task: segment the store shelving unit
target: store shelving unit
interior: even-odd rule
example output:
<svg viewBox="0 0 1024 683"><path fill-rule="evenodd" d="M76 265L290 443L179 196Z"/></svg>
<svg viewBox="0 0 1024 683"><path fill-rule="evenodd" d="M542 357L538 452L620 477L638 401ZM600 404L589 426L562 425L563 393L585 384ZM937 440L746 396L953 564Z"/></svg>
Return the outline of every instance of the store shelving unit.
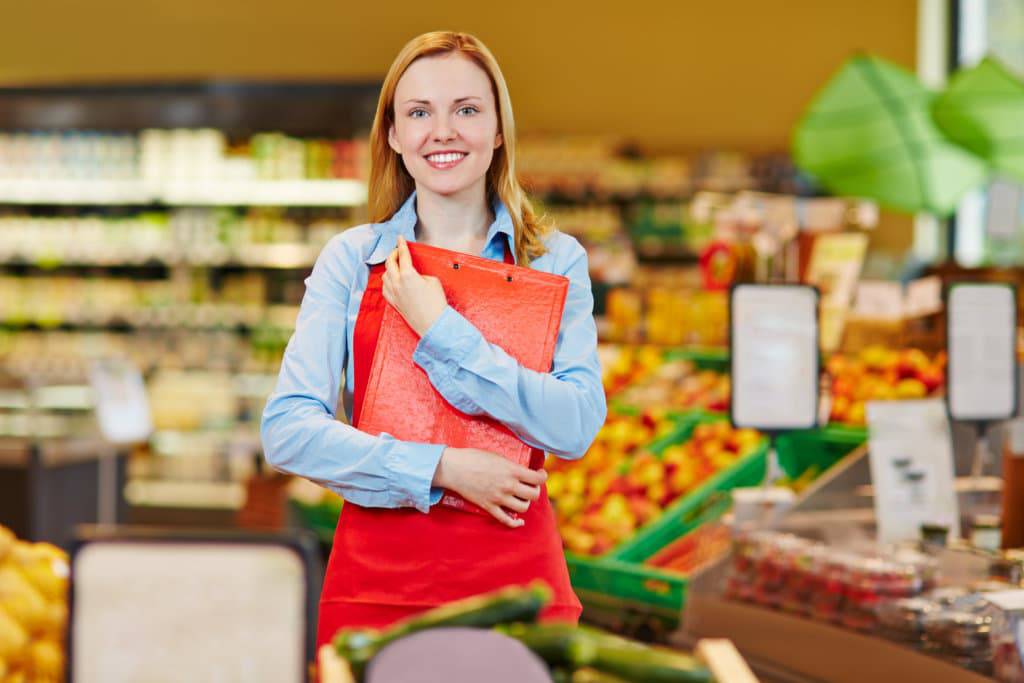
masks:
<svg viewBox="0 0 1024 683"><path fill-rule="evenodd" d="M0 302L0 372L34 381L50 375L83 387L90 358L111 353L135 354L148 382L168 373L186 387L165 389L163 393L214 389L219 382L236 402L204 425L203 415L175 415L191 402L174 397L170 407L153 404L154 414L172 422L155 433L149 449L159 456L133 462L125 475L134 519L153 521L145 506L166 510L180 503L193 524L204 509L216 511L205 520L223 524L241 503L237 492L258 458L258 416L298 310L303 281L329 235L363 221L367 192L357 161L325 161L320 153L339 154L346 140L364 140L380 88L377 83L182 82L158 84L134 83L0 88L0 284L24 300ZM202 139L196 153L170 148L175 137L202 136L224 145L224 157L203 161ZM183 468L181 458L194 455L196 465ZM9 434L0 437L18 440L32 435Z"/></svg>

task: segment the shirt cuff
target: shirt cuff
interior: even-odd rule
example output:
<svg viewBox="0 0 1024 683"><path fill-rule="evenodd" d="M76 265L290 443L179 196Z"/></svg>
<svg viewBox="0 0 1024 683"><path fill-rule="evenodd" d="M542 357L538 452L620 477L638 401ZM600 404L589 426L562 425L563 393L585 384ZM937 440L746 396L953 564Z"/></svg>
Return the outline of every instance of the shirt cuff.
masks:
<svg viewBox="0 0 1024 683"><path fill-rule="evenodd" d="M396 441L387 458L393 507L413 507L425 513L442 498L443 489L431 486L438 464L446 446L439 444L427 444L411 442Z"/></svg>
<svg viewBox="0 0 1024 683"><path fill-rule="evenodd" d="M482 339L479 330L449 305L419 340L413 355L413 361L426 372L435 388L458 409L469 412L472 402L459 391L454 381L454 377L465 359L479 344Z"/></svg>

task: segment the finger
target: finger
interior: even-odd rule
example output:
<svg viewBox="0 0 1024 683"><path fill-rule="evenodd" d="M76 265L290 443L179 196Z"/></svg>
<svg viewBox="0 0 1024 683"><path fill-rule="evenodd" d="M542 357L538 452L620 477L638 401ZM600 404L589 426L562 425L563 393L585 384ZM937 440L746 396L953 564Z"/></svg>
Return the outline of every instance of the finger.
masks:
<svg viewBox="0 0 1024 683"><path fill-rule="evenodd" d="M406 241L404 237L400 236L398 242L398 263L400 270L403 274L414 273L416 272L413 266L410 252Z"/></svg>
<svg viewBox="0 0 1024 683"><path fill-rule="evenodd" d="M515 496L507 496L502 499L501 504L503 508L519 513L525 513L529 508L530 503L526 500L524 500Z"/></svg>
<svg viewBox="0 0 1024 683"><path fill-rule="evenodd" d="M541 490L539 486L532 486L517 482L513 490L513 495L524 500L531 501L539 500Z"/></svg>
<svg viewBox="0 0 1024 683"><path fill-rule="evenodd" d="M386 273L398 273L398 250L394 249L388 256L385 262Z"/></svg>
<svg viewBox="0 0 1024 683"><path fill-rule="evenodd" d="M497 521L511 528L517 528L523 526L525 520L519 519L515 519L509 515L506 511L499 506L491 503L486 509Z"/></svg>
<svg viewBox="0 0 1024 683"><path fill-rule="evenodd" d="M548 476L546 471L542 469L538 470L534 470L523 467L516 472L517 479L521 482L528 485L537 486L541 485L546 481Z"/></svg>

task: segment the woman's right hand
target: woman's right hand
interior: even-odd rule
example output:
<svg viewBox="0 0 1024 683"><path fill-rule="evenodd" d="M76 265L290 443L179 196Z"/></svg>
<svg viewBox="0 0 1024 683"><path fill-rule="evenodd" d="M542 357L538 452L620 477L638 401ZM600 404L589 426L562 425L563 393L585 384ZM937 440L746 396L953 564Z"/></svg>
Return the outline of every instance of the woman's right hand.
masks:
<svg viewBox="0 0 1024 683"><path fill-rule="evenodd" d="M547 479L547 471L530 469L512 462L498 454L478 449L449 447L444 450L433 479L433 485L451 490L485 510L501 523L513 528L521 527L525 520L512 518L505 510L523 513L528 509L530 503L540 497L540 487Z"/></svg>

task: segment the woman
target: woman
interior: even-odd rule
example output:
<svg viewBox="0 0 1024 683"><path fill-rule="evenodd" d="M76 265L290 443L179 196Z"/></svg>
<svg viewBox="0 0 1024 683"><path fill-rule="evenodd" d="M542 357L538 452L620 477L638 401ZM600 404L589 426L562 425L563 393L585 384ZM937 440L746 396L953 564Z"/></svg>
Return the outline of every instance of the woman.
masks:
<svg viewBox="0 0 1024 683"><path fill-rule="evenodd" d="M507 87L492 54L474 37L460 33L436 32L419 36L403 47L384 80L371 136L372 164L369 187L370 224L351 229L331 239L314 266L275 389L264 410L261 432L267 459L276 468L312 479L345 497L321 596L318 646L345 626L384 626L413 613L473 594L541 578L555 592L543 618L576 622L582 609L570 586L560 540L544 484L546 473L518 466L497 454L439 444L401 442L385 434L375 437L334 419L342 375L345 406L356 426L384 306L393 305L420 337L414 358L440 394L466 414L488 414L506 425L542 458L544 451L575 459L586 451L607 414L598 361L586 253L572 237L542 228L516 178L514 125ZM448 305L439 281L415 273L406 241L416 241L566 275L570 283L551 373L539 373L522 367ZM448 488L491 513L489 517L435 505Z"/></svg>

